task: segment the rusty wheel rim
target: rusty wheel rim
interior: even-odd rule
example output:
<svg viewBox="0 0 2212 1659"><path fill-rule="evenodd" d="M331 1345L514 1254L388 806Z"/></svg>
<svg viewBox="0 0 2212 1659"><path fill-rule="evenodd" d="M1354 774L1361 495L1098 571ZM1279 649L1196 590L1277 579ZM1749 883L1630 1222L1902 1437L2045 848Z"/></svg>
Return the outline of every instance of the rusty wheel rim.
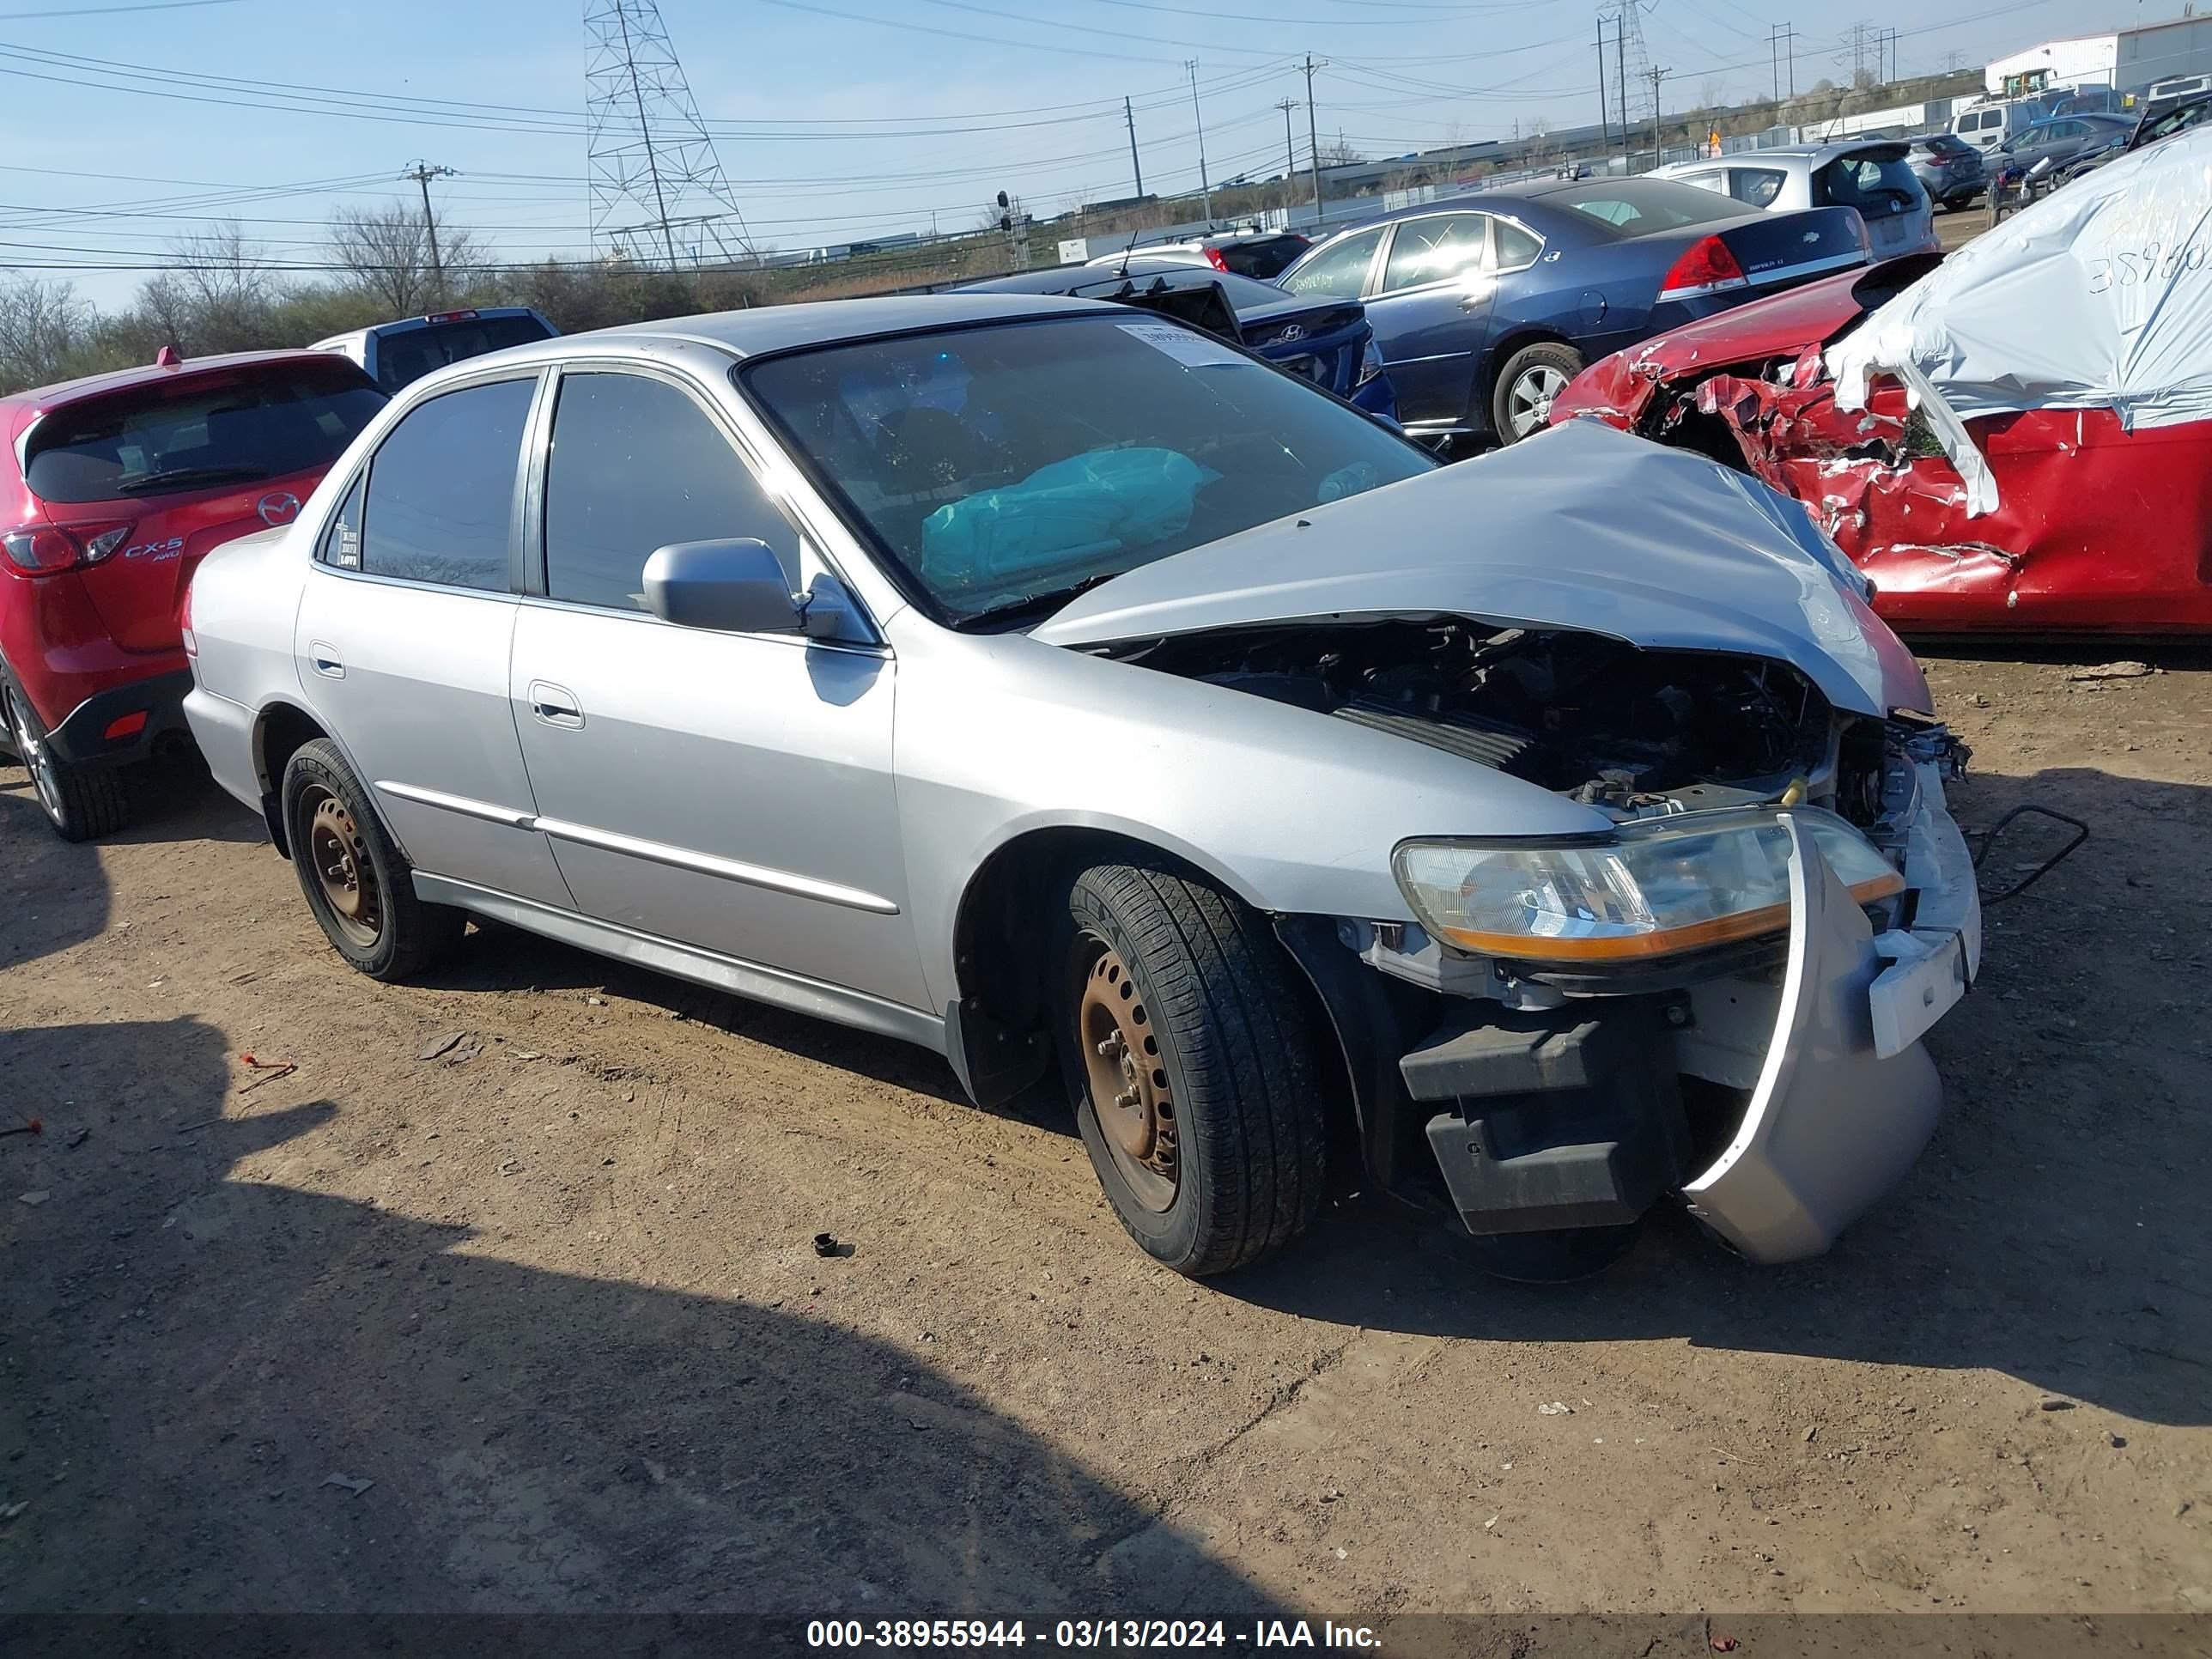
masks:
<svg viewBox="0 0 2212 1659"><path fill-rule="evenodd" d="M1077 1023L1091 1109L1111 1157L1137 1201L1153 1212L1165 1212L1175 1202L1180 1179L1179 1127L1163 1053L1152 1015L1125 962L1110 945L1091 934L1084 940L1092 955L1084 978Z"/></svg>
<svg viewBox="0 0 2212 1659"><path fill-rule="evenodd" d="M325 791L317 791L307 821L308 862L322 894L340 930L352 941L364 946L374 945L381 933L381 896L366 844L356 819L342 800Z"/></svg>

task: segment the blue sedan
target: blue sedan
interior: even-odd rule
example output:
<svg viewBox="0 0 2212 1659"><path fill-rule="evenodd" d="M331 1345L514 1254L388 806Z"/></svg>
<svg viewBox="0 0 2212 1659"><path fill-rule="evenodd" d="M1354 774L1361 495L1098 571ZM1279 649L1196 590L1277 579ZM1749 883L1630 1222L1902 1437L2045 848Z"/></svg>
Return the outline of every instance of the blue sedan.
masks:
<svg viewBox="0 0 2212 1659"><path fill-rule="evenodd" d="M1552 400L1587 362L1677 325L1868 260L1865 229L1857 212L1845 206L1768 213L1708 191L1665 180L1596 179L1510 186L1421 206L1350 228L1318 244L1277 280L1301 301L1363 301L1408 432L1423 437L1489 436L1508 443L1543 428Z"/></svg>
<svg viewBox="0 0 2212 1659"><path fill-rule="evenodd" d="M1239 339L1249 349L1377 416L1395 422L1398 415L1396 398L1363 307L1356 297L1295 296L1270 283L1200 265L1138 255L1115 264L1061 267L964 284L962 291L1024 292L1115 301L1168 312L1201 326L1213 325L1178 302L1200 299L1206 287L1218 287L1235 314L1217 330Z"/></svg>

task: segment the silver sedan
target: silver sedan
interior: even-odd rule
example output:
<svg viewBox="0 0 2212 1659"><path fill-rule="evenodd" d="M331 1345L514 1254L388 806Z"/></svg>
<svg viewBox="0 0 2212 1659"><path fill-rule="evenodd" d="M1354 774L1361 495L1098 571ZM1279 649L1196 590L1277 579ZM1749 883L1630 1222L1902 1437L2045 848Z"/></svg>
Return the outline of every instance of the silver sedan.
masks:
<svg viewBox="0 0 2212 1659"><path fill-rule="evenodd" d="M1941 1091L1922 1039L1978 970L1979 906L1943 787L1963 758L1857 578L1796 505L1707 460L1580 424L1451 469L1330 395L1203 332L1091 302L993 295L774 307L550 340L457 365L409 386L361 435L292 524L214 552L189 595L190 720L217 780L261 812L335 951L379 979L415 975L480 917L939 1051L979 1102L1060 1085L1112 1207L1145 1251L1194 1275L1240 1267L1284 1246L1334 1196L1379 1191L1470 1233L1501 1272L1552 1277L1601 1266L1669 1194L1747 1257L1773 1262L1820 1252L1909 1167L1936 1121Z"/></svg>

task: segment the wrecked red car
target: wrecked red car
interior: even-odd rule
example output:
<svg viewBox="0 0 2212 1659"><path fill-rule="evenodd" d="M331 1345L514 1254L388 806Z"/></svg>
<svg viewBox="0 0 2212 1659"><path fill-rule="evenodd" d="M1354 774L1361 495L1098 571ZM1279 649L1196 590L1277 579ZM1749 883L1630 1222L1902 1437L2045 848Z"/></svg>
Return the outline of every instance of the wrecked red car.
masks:
<svg viewBox="0 0 2212 1659"><path fill-rule="evenodd" d="M1874 609L1899 630L1926 636L1976 632L2152 634L2212 629L2212 127L2118 161L2016 216L1945 260L1925 255L1834 277L1675 330L1589 366L1553 404L1551 419L1594 418L1746 470L1799 501L1875 586Z"/></svg>

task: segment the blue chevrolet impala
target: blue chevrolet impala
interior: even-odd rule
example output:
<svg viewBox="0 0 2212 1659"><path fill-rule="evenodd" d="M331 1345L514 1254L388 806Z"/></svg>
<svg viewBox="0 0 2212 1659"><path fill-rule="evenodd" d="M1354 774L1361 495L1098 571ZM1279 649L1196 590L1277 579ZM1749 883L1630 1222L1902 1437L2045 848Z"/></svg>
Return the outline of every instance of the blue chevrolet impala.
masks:
<svg viewBox="0 0 2212 1659"><path fill-rule="evenodd" d="M1492 436L1508 443L1543 427L1551 401L1587 362L1679 325L1868 260L1865 228L1856 210L1842 206L1771 213L1694 186L1659 180L1601 178L1524 184L1425 204L1352 227L1318 244L1277 280L1298 298L1363 301L1406 427L1417 436Z"/></svg>

